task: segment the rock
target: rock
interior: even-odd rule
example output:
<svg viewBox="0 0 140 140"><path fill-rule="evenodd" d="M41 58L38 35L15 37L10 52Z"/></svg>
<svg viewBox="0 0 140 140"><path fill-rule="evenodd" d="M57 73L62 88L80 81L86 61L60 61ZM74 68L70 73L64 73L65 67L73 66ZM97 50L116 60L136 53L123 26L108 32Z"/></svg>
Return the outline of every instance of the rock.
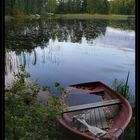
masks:
<svg viewBox="0 0 140 140"><path fill-rule="evenodd" d="M39 101L42 103L47 106L48 104L48 96L50 93L46 91L40 91L37 96Z"/></svg>

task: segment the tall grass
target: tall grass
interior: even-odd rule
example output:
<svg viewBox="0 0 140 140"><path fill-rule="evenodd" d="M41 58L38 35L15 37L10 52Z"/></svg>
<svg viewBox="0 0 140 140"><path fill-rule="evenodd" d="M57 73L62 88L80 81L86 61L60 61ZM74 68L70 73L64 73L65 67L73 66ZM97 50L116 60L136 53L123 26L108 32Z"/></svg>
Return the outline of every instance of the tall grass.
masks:
<svg viewBox="0 0 140 140"><path fill-rule="evenodd" d="M128 100L132 100L130 99L134 98L132 92L132 91L129 86L128 83L129 77L129 73L131 72L128 72L126 80L121 80L115 79L112 84L111 86L115 91L123 96Z"/></svg>

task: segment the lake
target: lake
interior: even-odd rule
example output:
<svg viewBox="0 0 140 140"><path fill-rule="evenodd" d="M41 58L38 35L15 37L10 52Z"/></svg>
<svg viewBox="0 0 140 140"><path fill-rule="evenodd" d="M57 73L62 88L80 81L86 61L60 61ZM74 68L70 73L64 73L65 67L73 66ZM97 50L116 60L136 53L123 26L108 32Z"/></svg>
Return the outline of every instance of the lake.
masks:
<svg viewBox="0 0 140 140"><path fill-rule="evenodd" d="M93 81L102 81L110 86L115 78L119 80L126 80L127 75L130 70L129 85L135 96L135 24L133 20L128 21L106 20L51 20L53 19L47 20L43 19L37 20L19 20L15 20L5 23L5 51L6 55L5 64L5 81L6 85L11 82L13 78L12 73L18 71L18 65L23 64L28 72L31 74L31 79L42 85L47 85L52 86L54 82L58 82L64 87L70 84L74 84L79 83Z"/></svg>

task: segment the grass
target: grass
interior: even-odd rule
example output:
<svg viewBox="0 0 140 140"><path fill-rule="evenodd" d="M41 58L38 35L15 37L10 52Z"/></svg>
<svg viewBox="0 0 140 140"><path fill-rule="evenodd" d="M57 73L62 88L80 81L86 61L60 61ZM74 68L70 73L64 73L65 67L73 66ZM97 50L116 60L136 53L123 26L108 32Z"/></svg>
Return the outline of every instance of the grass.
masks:
<svg viewBox="0 0 140 140"><path fill-rule="evenodd" d="M6 22L17 19L21 19L26 20L27 19L32 20L33 18L31 15L18 15L14 16L6 15L5 18L5 22ZM34 19L35 19L36 18L34 18Z"/></svg>
<svg viewBox="0 0 140 140"><path fill-rule="evenodd" d="M55 16L56 18L65 19L104 19L119 20L127 20L130 15L115 15L107 14L109 15L101 14L92 14L85 13L81 14L56 14ZM131 17L135 17L133 14Z"/></svg>
<svg viewBox="0 0 140 140"><path fill-rule="evenodd" d="M128 20L128 17L135 17L135 15L115 15L107 14L109 15L105 14L94 14L83 13L79 14L56 14L52 17L50 18L61 19L100 19L115 20ZM9 16L5 16L5 21L8 21L12 19L14 19L17 17ZM24 15L23 18L26 19L32 19L32 17L28 15ZM44 18L48 18L50 17L42 16Z"/></svg>

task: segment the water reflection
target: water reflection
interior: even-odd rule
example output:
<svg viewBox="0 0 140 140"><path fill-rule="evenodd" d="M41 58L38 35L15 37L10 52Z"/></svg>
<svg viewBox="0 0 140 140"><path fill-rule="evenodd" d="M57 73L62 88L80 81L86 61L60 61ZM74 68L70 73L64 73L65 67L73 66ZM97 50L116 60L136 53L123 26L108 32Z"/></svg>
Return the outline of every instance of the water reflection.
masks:
<svg viewBox="0 0 140 140"><path fill-rule="evenodd" d="M133 31L127 30L123 30L110 27L107 27L106 30L105 36L101 36L96 39L95 38L95 42L96 42L100 43L98 42L104 43L106 46L111 47L109 46L114 47L121 49L125 49L125 51L129 50L128 51L135 48L135 32ZM131 49L128 49L129 48Z"/></svg>
<svg viewBox="0 0 140 140"><path fill-rule="evenodd" d="M20 49L21 51L26 50L30 52L33 49L38 46L38 45L43 47L44 45L44 43L48 43L50 38L53 40L57 39L60 42L64 41L67 42L73 42L73 43L77 42L81 42L83 36L86 37L87 41L92 42L92 40L99 36L101 34L105 34L106 29L108 22L109 21L103 21L103 22L96 20L98 21L80 21L76 20L66 21L62 21L60 20L56 22L54 20L50 22L50 21L45 22L41 20L37 20L39 21L29 22L28 22L22 26L20 27L22 28L17 28L17 24L14 22L9 25L7 22L6 27L5 33L6 43L6 47L19 53Z"/></svg>
<svg viewBox="0 0 140 140"><path fill-rule="evenodd" d="M109 25L114 25L115 23L110 21L104 20L68 20L49 21L39 20L37 21L27 21L23 24L20 24L20 28L17 28L16 22L6 23L5 35L6 43L6 54L5 77L6 83L12 80L12 76L11 75L13 71L18 71L17 65L23 64L27 70L31 73L33 79L38 80L39 83L43 85L47 83L50 84L54 82L60 82L62 86L75 83L91 81L100 80L105 82L109 84L116 78L121 79L126 77L128 71L130 70L130 79L129 83L133 89L135 86L135 67L134 69L135 61L135 32L129 28L130 24L126 30L122 30L122 22L119 29L119 22L116 21L117 28L112 27Z"/></svg>
<svg viewBox="0 0 140 140"><path fill-rule="evenodd" d="M125 21L121 23L117 21L114 23L113 21L101 20L90 20L92 21L86 20L62 20L54 21L56 20L48 21L41 20L37 20L35 21L27 21L24 23L20 24L16 21L6 23L5 35L6 43L6 48L10 49L14 51L18 54L24 50L25 51L31 52L32 50L38 46L42 47L49 42L49 39L55 40L56 39L60 42L66 41L64 42L73 42L73 43L77 42L82 43L82 38L85 37L88 42L92 44L94 39L102 35L104 36L106 32L106 28L109 25L122 29L122 27L128 28L131 29L133 28L133 23L132 26L126 26L126 23L131 22L129 21L127 22ZM112 32L107 32L112 34L108 34L109 38L114 34L113 31L114 30L116 36L120 42L120 38L117 37L122 37L122 35L120 36L116 34L117 31L118 33L118 29L115 30L113 28ZM129 40L131 38L126 37L126 31L123 33L125 38ZM122 34L122 32L120 29L120 33ZM111 41L114 42L114 40Z"/></svg>
<svg viewBox="0 0 140 140"><path fill-rule="evenodd" d="M135 30L135 21L131 20L117 20L119 21L110 20L109 25L110 27L117 28L123 30Z"/></svg>

